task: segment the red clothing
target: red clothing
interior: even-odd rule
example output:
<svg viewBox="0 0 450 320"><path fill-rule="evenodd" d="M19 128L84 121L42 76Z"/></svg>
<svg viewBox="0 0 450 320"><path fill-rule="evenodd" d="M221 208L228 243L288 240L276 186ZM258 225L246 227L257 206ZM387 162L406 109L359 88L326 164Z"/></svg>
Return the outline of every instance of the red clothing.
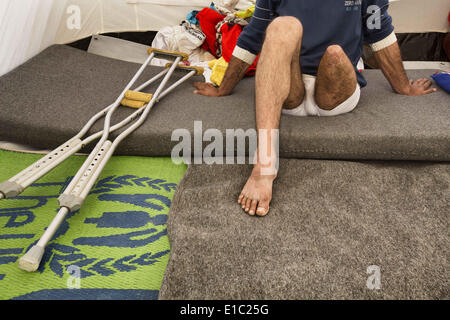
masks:
<svg viewBox="0 0 450 320"><path fill-rule="evenodd" d="M211 53L216 57L216 48L215 44L216 40L216 25L223 20L225 16L220 14L214 10L209 8L205 8L199 12L196 17L199 21L201 29L206 36L206 39L201 48Z"/></svg>
<svg viewBox="0 0 450 320"><path fill-rule="evenodd" d="M217 49L216 46L216 25L222 21L225 17L214 10L209 8L205 8L199 12L196 17L199 20L201 29L206 36L206 39L202 46L203 49L213 54L217 58L221 58L216 56ZM227 62L229 62L236 45L238 39L243 29L241 25L224 24L220 29L222 36L222 55ZM252 65L247 71L246 75L254 75L259 56L258 56Z"/></svg>

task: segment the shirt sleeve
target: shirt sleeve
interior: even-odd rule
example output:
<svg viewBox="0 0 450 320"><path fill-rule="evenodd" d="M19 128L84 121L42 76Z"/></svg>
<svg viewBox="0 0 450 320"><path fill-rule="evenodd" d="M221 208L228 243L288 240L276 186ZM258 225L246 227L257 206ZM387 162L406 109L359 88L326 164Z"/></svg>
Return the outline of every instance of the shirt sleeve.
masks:
<svg viewBox="0 0 450 320"><path fill-rule="evenodd" d="M256 0L255 11L250 23L244 28L238 39L237 44L232 55L251 65L262 48L266 29L275 16L275 8L274 1L270 0Z"/></svg>
<svg viewBox="0 0 450 320"><path fill-rule="evenodd" d="M379 51L389 46L397 41L394 31L394 27L392 23L392 17L388 14L389 0L363 0L363 28L364 42L370 45L374 51Z"/></svg>

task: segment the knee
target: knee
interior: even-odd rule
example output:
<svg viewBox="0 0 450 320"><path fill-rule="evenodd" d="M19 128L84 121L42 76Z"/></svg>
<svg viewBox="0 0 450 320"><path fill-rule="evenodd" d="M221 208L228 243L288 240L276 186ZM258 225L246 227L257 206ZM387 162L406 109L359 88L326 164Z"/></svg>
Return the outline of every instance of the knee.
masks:
<svg viewBox="0 0 450 320"><path fill-rule="evenodd" d="M327 48L325 53L325 57L331 60L336 62L340 62L344 60L340 59L346 56L346 55L342 47L338 45L332 45Z"/></svg>
<svg viewBox="0 0 450 320"><path fill-rule="evenodd" d="M302 37L303 33L303 26L301 22L297 18L289 16L284 16L282 17L278 17L273 20L268 27L266 34L266 38L273 40L286 41L298 41Z"/></svg>

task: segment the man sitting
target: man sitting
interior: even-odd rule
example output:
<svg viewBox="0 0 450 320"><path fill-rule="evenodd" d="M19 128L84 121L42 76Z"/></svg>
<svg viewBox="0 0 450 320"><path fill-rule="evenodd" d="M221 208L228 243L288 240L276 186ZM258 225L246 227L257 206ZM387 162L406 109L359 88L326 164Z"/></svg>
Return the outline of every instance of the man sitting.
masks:
<svg viewBox="0 0 450 320"><path fill-rule="evenodd" d="M238 202L249 215L265 216L268 212L271 199L273 182L276 177L276 137L269 134L262 135L261 131L268 132L279 129L280 113L296 116L333 116L350 112L357 106L360 96L360 88L367 85L363 75L355 68L363 52L363 43L369 44L374 52L380 68L396 93L404 95L421 95L433 93L437 89L430 89L432 82L426 79L409 80L404 69L391 18L387 12L389 0L355 0L351 1L327 0L318 1L304 0L258 0L252 21L243 31L239 38L223 81L219 89L208 83L194 83L197 89L195 93L210 96L222 96L229 95L237 84L244 76L247 69L253 62L257 55L261 53L256 74L256 123L259 134L258 145L259 152L251 175L238 198ZM262 162L261 153L270 158L267 163Z"/></svg>

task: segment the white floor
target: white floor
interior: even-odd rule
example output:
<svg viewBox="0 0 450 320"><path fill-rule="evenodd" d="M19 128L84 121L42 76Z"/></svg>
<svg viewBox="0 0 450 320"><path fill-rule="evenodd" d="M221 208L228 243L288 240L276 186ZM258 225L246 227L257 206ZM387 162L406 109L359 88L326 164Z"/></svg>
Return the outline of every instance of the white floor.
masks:
<svg viewBox="0 0 450 320"><path fill-rule="evenodd" d="M90 53L102 56L124 61L131 62L139 64L143 64L148 57L147 50L149 46L117 38L99 35L93 35L88 51Z"/></svg>

